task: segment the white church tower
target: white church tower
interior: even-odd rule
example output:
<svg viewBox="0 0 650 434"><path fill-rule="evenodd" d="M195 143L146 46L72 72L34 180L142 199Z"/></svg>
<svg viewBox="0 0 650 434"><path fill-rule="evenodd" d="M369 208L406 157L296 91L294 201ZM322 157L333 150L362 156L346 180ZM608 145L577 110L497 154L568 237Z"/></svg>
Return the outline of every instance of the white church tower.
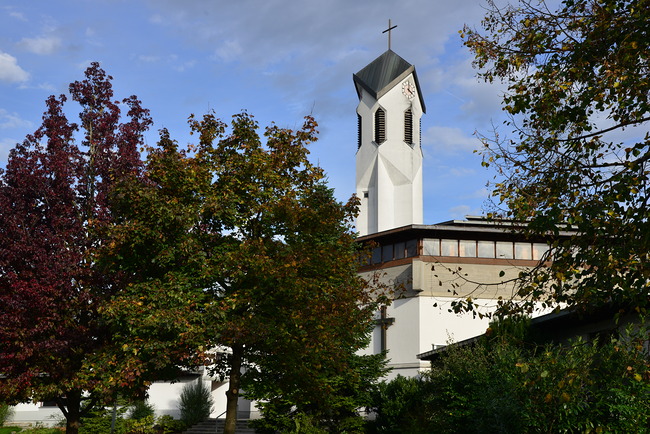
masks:
<svg viewBox="0 0 650 434"><path fill-rule="evenodd" d="M355 74L353 78L359 99L357 110L358 122L358 148L356 156L356 193L361 201L360 213L357 220L357 231L362 236L412 224L423 224L422 155L420 140L420 118L426 110L414 66L408 63L389 48L386 52Z"/></svg>

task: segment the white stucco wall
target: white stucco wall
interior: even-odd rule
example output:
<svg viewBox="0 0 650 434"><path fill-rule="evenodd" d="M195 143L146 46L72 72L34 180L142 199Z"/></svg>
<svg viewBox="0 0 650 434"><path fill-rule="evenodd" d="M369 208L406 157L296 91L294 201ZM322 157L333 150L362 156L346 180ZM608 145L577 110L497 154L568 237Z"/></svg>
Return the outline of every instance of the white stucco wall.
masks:
<svg viewBox="0 0 650 434"><path fill-rule="evenodd" d="M423 220L422 187L422 154L420 146L420 136L419 121L422 115L418 94L411 101L402 94L402 83L406 80L415 81L412 73L376 100L363 89L357 111L362 120L361 127L361 148L357 151L356 162L357 185L356 192L362 203L357 221L357 229L361 235L369 234L410 224L421 224ZM378 107L382 107L386 113L386 141L381 144L374 143L374 114ZM413 146L404 143L404 112L410 107L413 114Z"/></svg>

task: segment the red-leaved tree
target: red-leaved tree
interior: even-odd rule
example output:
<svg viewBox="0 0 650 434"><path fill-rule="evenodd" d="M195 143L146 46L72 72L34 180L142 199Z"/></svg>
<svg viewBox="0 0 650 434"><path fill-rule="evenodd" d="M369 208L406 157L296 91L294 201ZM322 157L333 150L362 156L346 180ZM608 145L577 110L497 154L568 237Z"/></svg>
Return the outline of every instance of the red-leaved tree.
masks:
<svg viewBox="0 0 650 434"><path fill-rule="evenodd" d="M11 151L5 172L0 172L0 395L9 402L32 400L55 400L67 420L67 433L77 433L83 411L115 392L105 387L106 366L97 364L98 356L111 341L111 331L96 313L116 289L110 275L99 273L93 257L112 218L109 202L113 186L125 177L139 176L141 165L138 149L143 141L143 134L152 123L148 110L142 108L138 99L133 96L122 101L128 109L123 123L119 103L114 101L110 77L95 62L85 71L86 79L70 84L70 98L81 105L80 124L71 123L64 113L65 95L48 97L41 127ZM81 406L86 398L89 404Z"/></svg>

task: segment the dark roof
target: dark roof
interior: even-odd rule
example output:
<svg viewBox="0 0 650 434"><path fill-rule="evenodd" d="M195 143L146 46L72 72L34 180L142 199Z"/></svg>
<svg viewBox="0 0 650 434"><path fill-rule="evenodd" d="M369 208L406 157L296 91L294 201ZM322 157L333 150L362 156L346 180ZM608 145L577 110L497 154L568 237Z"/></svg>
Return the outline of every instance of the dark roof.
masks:
<svg viewBox="0 0 650 434"><path fill-rule="evenodd" d="M414 224L362 236L357 239L361 242L375 241L381 244L415 238L442 238L446 237L464 239L476 239L509 241L546 242L550 237L539 236L532 238L526 238L517 229L522 228L521 224L507 220L493 220L483 217L467 216L465 220L454 220L432 225ZM559 237L569 236L571 232L560 232Z"/></svg>
<svg viewBox="0 0 650 434"><path fill-rule="evenodd" d="M617 311L613 306L607 305L587 312L565 309L557 312L553 312L531 319L530 324L530 331L533 342L540 344L552 342L561 343L584 333L594 333L613 330L618 327L614 318ZM447 346L442 346L415 356L421 360L434 360L447 350ZM461 347L475 344L486 334L481 334L450 345ZM630 320L628 315L621 324Z"/></svg>
<svg viewBox="0 0 650 434"><path fill-rule="evenodd" d="M426 113L426 110L414 66L389 49L365 67L352 76L359 94L359 86L366 90L376 99L378 99L400 81L411 73L413 73L415 82L422 106L422 111Z"/></svg>

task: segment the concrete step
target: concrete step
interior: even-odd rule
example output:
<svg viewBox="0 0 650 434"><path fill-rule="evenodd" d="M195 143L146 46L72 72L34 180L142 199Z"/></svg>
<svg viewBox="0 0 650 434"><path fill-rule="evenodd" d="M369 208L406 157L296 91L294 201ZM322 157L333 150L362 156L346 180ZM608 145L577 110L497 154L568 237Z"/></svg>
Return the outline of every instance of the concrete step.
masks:
<svg viewBox="0 0 650 434"><path fill-rule="evenodd" d="M225 418L215 419L211 418L193 426L184 432L184 434L215 434L224 432ZM243 420L237 420L235 432L238 434L255 434L254 430L248 426L248 420Z"/></svg>

